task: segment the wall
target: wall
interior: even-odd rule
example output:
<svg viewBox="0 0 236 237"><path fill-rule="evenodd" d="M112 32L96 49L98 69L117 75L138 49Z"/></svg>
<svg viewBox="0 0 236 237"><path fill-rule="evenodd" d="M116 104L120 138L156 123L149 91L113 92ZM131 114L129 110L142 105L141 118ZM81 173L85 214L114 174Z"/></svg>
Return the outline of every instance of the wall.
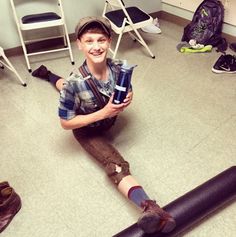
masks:
<svg viewBox="0 0 236 237"><path fill-rule="evenodd" d="M63 5L69 33L74 33L74 28L79 18L90 15L101 15L104 6L105 0L63 0ZM9 0L0 0L0 45L5 49L13 48L19 46L20 46L20 42L16 27L11 9ZM126 6L135 5L141 8L147 12L150 13L156 12L161 10L161 0L124 0ZM28 9L40 11L42 7L39 0L34 0L33 4L31 0L31 5ZM42 1L50 2L50 0L44 0ZM22 2L25 0L18 0Z"/></svg>
<svg viewBox="0 0 236 237"><path fill-rule="evenodd" d="M221 0L225 10L224 22L230 24L234 26L236 26L236 13L235 15L236 7L236 1L234 0ZM187 0L162 0L163 3L165 3L181 8L194 12L200 4L201 4L202 0L195 0L191 1Z"/></svg>
<svg viewBox="0 0 236 237"><path fill-rule="evenodd" d="M195 0L191 1L187 0L162 0L162 10L169 13L182 17L186 19L191 20L194 12L198 6L202 1L203 0ZM223 25L223 32L230 35L235 36L236 36L236 13L235 15L236 9L236 1L234 0L221 0L224 5L225 9L225 22Z"/></svg>
<svg viewBox="0 0 236 237"><path fill-rule="evenodd" d="M79 18L90 15L101 15L103 8L105 0L63 0L64 9L69 33L74 33L74 28ZM147 12L152 13L157 12L161 10L189 20L191 20L194 12L193 8L198 6L196 5L200 0L191 1L190 10L184 10L183 8L175 6L177 2L183 2L188 3L187 6L189 6L190 2L189 0L162 0L123 0L127 6L135 5L141 8ZM20 46L19 38L10 5L10 0L0 0L0 46L6 49L12 48ZM225 23L224 25L223 32L231 35L236 36L236 28L233 24ZM39 0L34 0L33 7L39 11L41 9L41 5L39 4ZM226 14L236 17L235 10L231 10L231 8L227 6L227 10ZM236 8L236 0L223 0L226 4L230 3L233 7L232 9ZM169 1L173 4L163 3ZM42 0L48 2L52 0ZM19 0L24 1L26 0Z"/></svg>

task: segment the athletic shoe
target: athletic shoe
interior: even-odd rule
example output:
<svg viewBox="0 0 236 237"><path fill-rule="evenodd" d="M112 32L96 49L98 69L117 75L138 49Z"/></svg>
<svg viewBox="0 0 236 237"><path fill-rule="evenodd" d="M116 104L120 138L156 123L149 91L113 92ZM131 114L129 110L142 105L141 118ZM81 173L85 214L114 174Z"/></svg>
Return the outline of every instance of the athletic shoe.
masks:
<svg viewBox="0 0 236 237"><path fill-rule="evenodd" d="M181 52L182 53L196 53L211 52L212 48L213 48L212 45L206 45L200 44L196 44L196 41L191 40L188 42L184 41L180 43L176 46L177 50Z"/></svg>
<svg viewBox="0 0 236 237"><path fill-rule="evenodd" d="M236 73L236 57L232 55L228 54L229 55L221 55L216 62L212 68L212 71L215 73Z"/></svg>
<svg viewBox="0 0 236 237"><path fill-rule="evenodd" d="M212 50L212 45L207 45L201 48L201 44L199 47L200 48L193 48L192 46L190 47L182 47L180 50L180 52L185 53L200 53L211 52Z"/></svg>
<svg viewBox="0 0 236 237"><path fill-rule="evenodd" d="M201 49L205 47L205 45L197 43L198 42L194 39L191 39L189 42L190 45L192 49Z"/></svg>
<svg viewBox="0 0 236 237"><path fill-rule="evenodd" d="M159 23L157 18L156 17L153 21L153 23L145 27L142 27L141 30L147 33L159 34L163 31L161 31Z"/></svg>
<svg viewBox="0 0 236 237"><path fill-rule="evenodd" d="M174 219L166 212L157 205L155 201L151 200L146 200L142 202L141 207L143 208L143 212L138 221L137 224L144 232L149 234L157 232L168 233L172 231L176 226L176 223Z"/></svg>

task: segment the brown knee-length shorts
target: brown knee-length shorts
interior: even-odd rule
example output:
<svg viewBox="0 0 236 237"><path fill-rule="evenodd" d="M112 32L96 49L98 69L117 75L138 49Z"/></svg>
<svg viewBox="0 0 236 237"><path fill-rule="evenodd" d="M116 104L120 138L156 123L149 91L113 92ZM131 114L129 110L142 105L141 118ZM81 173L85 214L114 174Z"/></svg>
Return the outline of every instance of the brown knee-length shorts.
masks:
<svg viewBox="0 0 236 237"><path fill-rule="evenodd" d="M121 180L126 176L130 175L129 164L121 155L107 140L104 135L104 133L101 129L89 130L85 126L85 128L74 129L73 132L74 135L77 140L85 150L101 164L107 174L114 183L118 185Z"/></svg>

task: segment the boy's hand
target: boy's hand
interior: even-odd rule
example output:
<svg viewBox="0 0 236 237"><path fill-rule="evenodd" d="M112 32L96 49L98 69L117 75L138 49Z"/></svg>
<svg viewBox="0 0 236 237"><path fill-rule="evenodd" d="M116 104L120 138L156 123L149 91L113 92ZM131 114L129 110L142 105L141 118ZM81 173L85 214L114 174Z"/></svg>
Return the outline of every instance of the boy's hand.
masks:
<svg viewBox="0 0 236 237"><path fill-rule="evenodd" d="M112 117L116 116L121 112L131 103L133 94L132 92L129 92L126 97L123 103L119 104L113 104L112 102L114 95L113 93L109 100L109 101L105 107L103 108L104 114L104 116L105 118Z"/></svg>
<svg viewBox="0 0 236 237"><path fill-rule="evenodd" d="M133 92L131 91L129 91L127 95L122 104L125 106L122 108L126 108L132 101L133 96Z"/></svg>

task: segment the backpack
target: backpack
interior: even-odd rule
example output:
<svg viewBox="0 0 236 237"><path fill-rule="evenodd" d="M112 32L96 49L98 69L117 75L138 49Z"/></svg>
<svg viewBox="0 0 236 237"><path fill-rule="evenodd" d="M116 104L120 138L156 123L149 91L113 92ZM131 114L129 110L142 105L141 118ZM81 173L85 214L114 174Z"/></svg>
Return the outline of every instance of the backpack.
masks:
<svg viewBox="0 0 236 237"><path fill-rule="evenodd" d="M224 8L222 3L218 0L204 0L198 7L195 12L193 16L192 21L184 28L184 32L182 37L182 41L187 41L188 43L190 39L195 39L197 43L207 45L211 45L215 47L219 46L224 41L226 40L221 37L224 15Z"/></svg>

